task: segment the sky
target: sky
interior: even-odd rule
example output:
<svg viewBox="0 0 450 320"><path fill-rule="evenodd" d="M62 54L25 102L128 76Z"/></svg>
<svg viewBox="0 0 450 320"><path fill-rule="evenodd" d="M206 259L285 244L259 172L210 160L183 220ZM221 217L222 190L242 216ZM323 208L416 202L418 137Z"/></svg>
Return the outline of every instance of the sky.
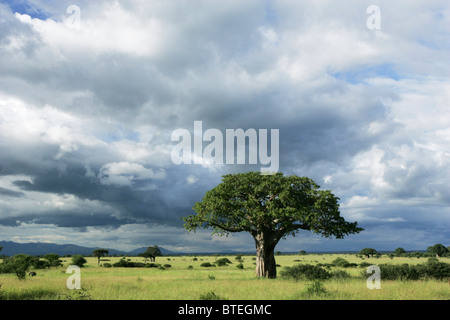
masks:
<svg viewBox="0 0 450 320"><path fill-rule="evenodd" d="M279 171L287 175L307 176L340 198L340 213L349 222L357 221L365 231L342 239L325 238L305 231L279 242L276 251L348 251L370 247L380 250L393 250L399 246L409 250L424 249L437 243L450 244L450 4L447 0L345 1L196 0L186 1L153 0L113 1L0 0L0 240L20 242L46 242L130 250L143 246L158 245L174 252L254 251L254 242L249 234L239 233L224 237L211 236L210 231L185 232L181 218L194 213L192 207L210 189L219 184L224 174L260 170L261 164L173 164L171 153L176 143L170 139L173 131L182 127L193 133L194 121L202 121L203 129L279 129Z"/></svg>

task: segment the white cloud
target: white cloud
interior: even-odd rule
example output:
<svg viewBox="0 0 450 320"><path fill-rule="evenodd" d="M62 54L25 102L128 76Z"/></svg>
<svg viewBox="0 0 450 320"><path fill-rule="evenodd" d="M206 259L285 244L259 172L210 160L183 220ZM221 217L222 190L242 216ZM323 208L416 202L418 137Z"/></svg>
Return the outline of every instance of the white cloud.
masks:
<svg viewBox="0 0 450 320"><path fill-rule="evenodd" d="M189 184L193 184L197 182L198 180L198 178L193 175L189 175L186 179L186 182Z"/></svg>
<svg viewBox="0 0 450 320"><path fill-rule="evenodd" d="M49 20L34 19L23 12L12 14L0 6L6 22L1 22L0 47L0 147L0 172L4 181L0 217L18 219L34 208L42 215L51 210L68 212L78 207L93 212L103 212L113 208L116 216L160 218L157 210L149 217L126 205L115 207L100 197L101 189L86 202L79 191L86 186L104 188L113 194L115 187L142 193L134 194L137 207L148 207L148 200L141 195L170 190L159 201L168 203L174 219L205 192L205 175L220 180L219 175L228 169L238 171L241 167L186 166L174 168L170 160L170 131L181 126L190 128L194 120L202 120L210 128L266 127L280 129L282 170L316 177L341 198L343 214L350 219L360 220L372 225L414 223L419 230L424 221L420 213L435 212L437 225L448 223L441 209L450 203L448 188L450 157L450 115L449 48L448 44L450 8L447 1L380 1L382 30L368 30L366 24L368 4L355 0L337 4L332 1L209 1L205 2L113 1L80 2L81 26L79 30L68 28L64 21L67 17L65 4L33 0L33 4L48 12ZM55 189L60 182L71 192L60 195ZM22 194L21 198L12 204L7 197ZM14 179L29 182L19 186ZM98 238L108 236L99 231ZM124 234L132 229L123 228Z"/></svg>
<svg viewBox="0 0 450 320"><path fill-rule="evenodd" d="M101 6L96 8L96 6L80 7L80 28L72 28L64 21L55 21L51 19L43 20L36 18L32 18L26 14L15 13L17 19L23 23L30 25L40 36L43 41L50 47L55 54L66 55L71 55L77 52L85 52L88 50L97 54L114 51L139 56L151 56L158 52L164 31L160 22L151 16L146 19L137 20L133 13L128 11L121 6L119 2L114 1L112 2L106 2ZM69 18L69 14L65 18Z"/></svg>
<svg viewBox="0 0 450 320"><path fill-rule="evenodd" d="M166 177L165 171L161 169L162 170L154 171L154 170L145 168L143 165L135 163L123 162L117 163L109 163L102 166L99 173L98 177L102 184L108 185L110 184L127 186L131 186L135 181L140 180L154 179L158 180L163 179Z"/></svg>

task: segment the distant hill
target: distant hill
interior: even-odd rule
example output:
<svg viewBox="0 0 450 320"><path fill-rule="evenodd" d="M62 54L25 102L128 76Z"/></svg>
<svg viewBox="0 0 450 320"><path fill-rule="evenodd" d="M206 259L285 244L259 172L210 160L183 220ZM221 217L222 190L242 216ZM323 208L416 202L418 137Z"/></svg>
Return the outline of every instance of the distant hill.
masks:
<svg viewBox="0 0 450 320"><path fill-rule="evenodd" d="M12 256L21 253L31 255L44 255L50 253L58 254L59 256L79 254L84 255L91 255L94 250L99 248L97 247L87 247L70 244L38 243L19 243L8 241L0 241L0 247L4 248L0 251L0 255ZM104 248L109 250L109 255L127 255L134 256L145 251L147 247L142 247L128 252L114 249ZM168 255L173 254L169 250L159 247L163 255Z"/></svg>

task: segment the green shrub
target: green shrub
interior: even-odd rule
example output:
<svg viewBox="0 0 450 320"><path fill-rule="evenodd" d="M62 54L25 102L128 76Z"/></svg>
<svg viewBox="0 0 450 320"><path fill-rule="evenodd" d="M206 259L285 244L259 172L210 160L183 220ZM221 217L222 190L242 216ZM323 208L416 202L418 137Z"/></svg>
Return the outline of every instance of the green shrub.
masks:
<svg viewBox="0 0 450 320"><path fill-rule="evenodd" d="M76 255L72 256L72 264L77 266L81 268L82 267L83 267L86 262L87 264L87 261L83 256L79 255Z"/></svg>
<svg viewBox="0 0 450 320"><path fill-rule="evenodd" d="M213 291L211 291L200 295L199 299L202 300L226 300L226 298L224 298L215 294Z"/></svg>
<svg viewBox="0 0 450 320"><path fill-rule="evenodd" d="M336 279L340 280L347 279L351 277L349 273L343 270L337 270L332 272L331 271L331 276Z"/></svg>
<svg viewBox="0 0 450 320"><path fill-rule="evenodd" d="M112 265L111 263L103 263L103 267L109 268L113 266Z"/></svg>
<svg viewBox="0 0 450 320"><path fill-rule="evenodd" d="M33 259L31 261L31 266L35 269L46 269L51 267L49 266L51 266L49 262L45 260L41 260L37 257L33 257Z"/></svg>
<svg viewBox="0 0 450 320"><path fill-rule="evenodd" d="M239 264L235 266L239 269L243 269L244 267L245 266L241 263L239 263Z"/></svg>
<svg viewBox="0 0 450 320"><path fill-rule="evenodd" d="M379 265L381 275L381 279L388 280L408 280L431 279L436 279L440 280L450 278L450 264L441 262L431 259L429 262L423 264L415 265L401 264L403 265L395 265L385 264ZM361 273L367 276L365 270Z"/></svg>
<svg viewBox="0 0 450 320"><path fill-rule="evenodd" d="M380 275L382 280L418 280L420 277L420 273L417 268L417 267L406 264L398 265L383 264L379 265L380 271ZM367 276L366 271L362 272Z"/></svg>
<svg viewBox="0 0 450 320"><path fill-rule="evenodd" d="M140 268L146 267L150 267L151 264L147 264L140 262L133 262L128 259L126 260L122 258L117 262L112 265L114 267L122 267L131 268L142 267ZM159 266L160 265L155 265L155 267Z"/></svg>
<svg viewBox="0 0 450 320"><path fill-rule="evenodd" d="M323 268L314 265L304 264L306 265L300 264L291 267L287 267L281 271L281 276L287 278L293 279L297 281L302 279L311 280L325 280L330 278L331 274Z"/></svg>
<svg viewBox="0 0 450 320"><path fill-rule="evenodd" d="M372 264L367 262L363 262L359 264L359 267L366 268L372 265Z"/></svg>
<svg viewBox="0 0 450 320"><path fill-rule="evenodd" d="M213 265L209 262L205 262L200 265L202 267L211 267L215 266Z"/></svg>
<svg viewBox="0 0 450 320"><path fill-rule="evenodd" d="M166 268L170 268L173 267L169 264L164 264L164 267Z"/></svg>
<svg viewBox="0 0 450 320"><path fill-rule="evenodd" d="M340 267L346 267L349 263L350 262L345 259L340 257L337 258L332 261L333 266L334 265Z"/></svg>
<svg viewBox="0 0 450 320"><path fill-rule="evenodd" d="M26 278L26 274L28 270L33 264L34 257L24 254L18 254L12 257L8 257L4 258L2 263L0 265L0 273L15 273L18 279L23 280Z"/></svg>
<svg viewBox="0 0 450 320"><path fill-rule="evenodd" d="M161 265L159 264L151 263L147 263L145 266L148 268L157 268Z"/></svg>
<svg viewBox="0 0 450 320"><path fill-rule="evenodd" d="M426 263L418 266L419 271L424 278L428 278L441 280L443 279L450 278L450 264L432 260L432 258L429 258L429 261Z"/></svg>
<svg viewBox="0 0 450 320"><path fill-rule="evenodd" d="M309 285L306 289L304 293L305 296L324 296L328 295L328 292L323 285L323 283L319 281L315 281Z"/></svg>
<svg viewBox="0 0 450 320"><path fill-rule="evenodd" d="M222 258L218 260L214 263L218 266L227 266L227 265L232 263L229 259L225 258Z"/></svg>

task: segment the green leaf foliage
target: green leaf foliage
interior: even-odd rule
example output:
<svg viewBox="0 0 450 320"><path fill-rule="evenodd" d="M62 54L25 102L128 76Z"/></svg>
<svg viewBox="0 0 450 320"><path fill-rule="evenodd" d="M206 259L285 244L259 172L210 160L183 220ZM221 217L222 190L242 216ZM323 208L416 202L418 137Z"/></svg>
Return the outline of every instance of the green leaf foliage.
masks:
<svg viewBox="0 0 450 320"><path fill-rule="evenodd" d="M273 175L263 175L258 172L243 173L224 175L221 183L211 190L207 191L201 202L197 202L192 208L197 214L183 218L185 222L185 228L189 231L194 231L199 228L211 229L213 234L226 235L232 232L249 232L253 235L264 230L269 230L273 232L276 241L289 235L294 235L301 229L308 230L326 237L334 236L341 239L346 235L359 232L364 229L358 227L356 222L351 223L347 222L340 216L338 198L328 190L319 190L319 186L308 177L286 176L282 173L277 173Z"/></svg>

